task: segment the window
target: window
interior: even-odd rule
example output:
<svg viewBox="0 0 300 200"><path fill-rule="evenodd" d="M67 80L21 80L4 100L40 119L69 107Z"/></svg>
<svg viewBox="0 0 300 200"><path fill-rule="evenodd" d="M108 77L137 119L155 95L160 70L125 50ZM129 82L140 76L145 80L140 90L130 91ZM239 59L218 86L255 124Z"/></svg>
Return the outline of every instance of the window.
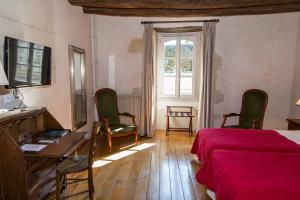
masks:
<svg viewBox="0 0 300 200"><path fill-rule="evenodd" d="M198 34L194 33L182 33L178 34L162 33L158 35L158 62L158 76L159 80L158 87L159 97L164 98L197 98L197 88L195 88L196 83L195 76L197 70L195 66L197 66L197 48Z"/></svg>

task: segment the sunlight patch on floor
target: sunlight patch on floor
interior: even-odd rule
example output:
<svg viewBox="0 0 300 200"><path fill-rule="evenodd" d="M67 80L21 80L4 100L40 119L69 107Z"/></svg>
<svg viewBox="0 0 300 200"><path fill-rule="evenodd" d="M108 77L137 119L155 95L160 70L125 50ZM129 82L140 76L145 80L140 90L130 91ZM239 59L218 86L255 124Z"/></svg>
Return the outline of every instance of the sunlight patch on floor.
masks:
<svg viewBox="0 0 300 200"><path fill-rule="evenodd" d="M98 160L94 161L93 166L93 168L98 168L108 164L112 162L126 157L138 152L146 149L155 145L157 144L155 143L145 143L138 145L131 148L127 150L124 150L120 152L113 154ZM130 147L133 145L129 145L126 147ZM123 149L125 148L124 146Z"/></svg>
<svg viewBox="0 0 300 200"><path fill-rule="evenodd" d="M97 160L96 162L95 160L92 167L95 168L101 167L108 164L112 162L113 161L103 160Z"/></svg>
<svg viewBox="0 0 300 200"><path fill-rule="evenodd" d="M102 159L107 160L114 160L112 161L118 160L122 158L126 157L133 154L137 152L138 151L130 151L127 150L120 152L109 156Z"/></svg>
<svg viewBox="0 0 300 200"><path fill-rule="evenodd" d="M153 143L144 143L140 145L138 145L129 149L130 150L136 151L140 151L148 148L157 144Z"/></svg>
<svg viewBox="0 0 300 200"><path fill-rule="evenodd" d="M120 148L120 150L127 149L127 148L136 146L135 142L134 144L131 144Z"/></svg>

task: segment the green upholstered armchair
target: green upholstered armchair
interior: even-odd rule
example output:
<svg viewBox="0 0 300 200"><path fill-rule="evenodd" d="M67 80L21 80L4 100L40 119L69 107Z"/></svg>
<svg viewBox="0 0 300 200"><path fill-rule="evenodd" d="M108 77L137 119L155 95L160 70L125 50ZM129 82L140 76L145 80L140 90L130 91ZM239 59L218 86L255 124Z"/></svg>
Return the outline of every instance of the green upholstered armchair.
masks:
<svg viewBox="0 0 300 200"><path fill-rule="evenodd" d="M103 124L102 127L103 132L107 135L107 136L109 147L110 152L112 148L112 137L121 137L131 135L135 135L135 142L137 145L138 137L138 132L135 120L135 115L133 115L129 113L119 113L117 99L117 95L115 91L109 88L104 88L100 89L96 92L94 97L97 109L99 121ZM132 121L133 125L121 124L120 121L120 116L123 116L132 118Z"/></svg>
<svg viewBox="0 0 300 200"><path fill-rule="evenodd" d="M223 122L221 126L221 128L234 128L255 129L262 129L264 117L265 112L268 100L268 96L266 92L258 89L251 89L246 91L243 95L241 112L239 114L235 113L231 113L223 115ZM229 117L236 117L234 116L239 116L239 121L238 125L235 125L225 126L226 120Z"/></svg>

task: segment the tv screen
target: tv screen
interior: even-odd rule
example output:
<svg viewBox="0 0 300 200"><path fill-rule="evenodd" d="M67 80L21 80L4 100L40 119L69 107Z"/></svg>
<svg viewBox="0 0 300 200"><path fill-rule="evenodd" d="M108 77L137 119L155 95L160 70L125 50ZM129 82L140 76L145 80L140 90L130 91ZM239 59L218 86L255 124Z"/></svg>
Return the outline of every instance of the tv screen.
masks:
<svg viewBox="0 0 300 200"><path fill-rule="evenodd" d="M47 85L51 85L51 48L42 45L29 42L8 37L5 37L4 52L4 69L6 73L8 80L9 84L6 88L15 88L36 86Z"/></svg>

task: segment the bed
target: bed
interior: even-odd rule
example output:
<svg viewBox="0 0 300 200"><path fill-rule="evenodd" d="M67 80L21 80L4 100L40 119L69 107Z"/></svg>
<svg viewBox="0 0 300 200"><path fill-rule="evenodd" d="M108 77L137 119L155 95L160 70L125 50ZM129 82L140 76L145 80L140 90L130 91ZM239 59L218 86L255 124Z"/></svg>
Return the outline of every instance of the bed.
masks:
<svg viewBox="0 0 300 200"><path fill-rule="evenodd" d="M254 130L232 129L201 129L198 133L195 139L191 152L197 155L199 160L201 163L201 167L196 176L197 179L200 183L205 185L208 189L212 189L213 187L210 182L204 182L209 174L207 171L209 167L208 165L212 159L213 152L220 149L222 150L241 151L245 152L249 151L256 152L262 152L289 153L300 153L300 146L298 145L300 142L300 131L284 131L262 130ZM214 198L214 193L210 190L208 190L208 195Z"/></svg>
<svg viewBox="0 0 300 200"><path fill-rule="evenodd" d="M300 153L259 152L236 151L226 150L215 150L212 155L207 172L207 176L203 181L203 185L210 185L210 196L219 200L295 200L300 199Z"/></svg>

